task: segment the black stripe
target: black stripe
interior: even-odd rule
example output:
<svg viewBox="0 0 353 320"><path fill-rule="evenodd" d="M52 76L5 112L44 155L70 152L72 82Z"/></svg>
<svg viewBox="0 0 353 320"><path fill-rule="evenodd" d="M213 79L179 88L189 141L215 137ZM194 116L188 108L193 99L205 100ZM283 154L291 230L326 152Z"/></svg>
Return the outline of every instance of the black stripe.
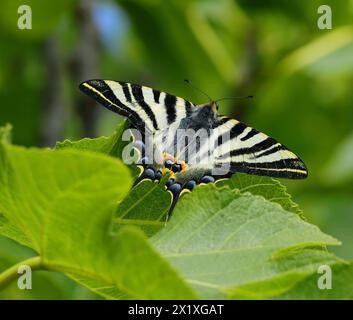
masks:
<svg viewBox="0 0 353 320"><path fill-rule="evenodd" d="M119 113L119 108L125 109L125 111L127 107L123 104L120 101L116 96L108 85L102 80L91 80L86 82L86 83L94 88L98 91L106 98L111 101L114 105L109 104L108 102L97 93L95 92L83 85L84 83L80 85L80 89L84 92L91 96L100 103L114 112Z"/></svg>
<svg viewBox="0 0 353 320"><path fill-rule="evenodd" d="M245 136L240 139L241 141L245 141L249 139L259 133L259 131L255 129L252 128Z"/></svg>
<svg viewBox="0 0 353 320"><path fill-rule="evenodd" d="M270 137L268 137L268 138L256 144L251 147L245 148L241 148L233 150L230 152L230 156L236 156L244 154L253 154L260 151L266 150L274 145L278 143L276 140Z"/></svg>
<svg viewBox="0 0 353 320"><path fill-rule="evenodd" d="M261 150L265 150L269 148L278 143L276 140L270 137L267 137L266 139L254 145L253 147L257 149L257 151Z"/></svg>
<svg viewBox="0 0 353 320"><path fill-rule="evenodd" d="M229 133L224 133L220 135L219 135L216 141L215 142L214 148L218 148L216 147L219 146L228 141L229 141Z"/></svg>
<svg viewBox="0 0 353 320"><path fill-rule="evenodd" d="M185 101L185 107L186 117L190 117L192 114L192 106L190 102L186 100Z"/></svg>
<svg viewBox="0 0 353 320"><path fill-rule="evenodd" d="M153 94L155 103L159 103L159 100L161 92L157 90L153 89Z"/></svg>
<svg viewBox="0 0 353 320"><path fill-rule="evenodd" d="M250 168L243 167L245 168L235 168L237 169L233 172L240 172L248 174L256 175L261 176L266 176L276 178L298 179L303 179L307 177L307 174L298 172L284 171L263 170L262 170Z"/></svg>
<svg viewBox="0 0 353 320"><path fill-rule="evenodd" d="M220 134L215 141L214 145L214 149L218 146L227 141L225 139L230 135L227 133L222 133L224 134ZM226 117L221 117L223 118L218 118L216 122L213 125L213 129L215 129L224 124L230 120L230 118Z"/></svg>
<svg viewBox="0 0 353 320"><path fill-rule="evenodd" d="M248 126L241 122L240 122L231 128L230 133L230 139L232 139L240 135Z"/></svg>
<svg viewBox="0 0 353 320"><path fill-rule="evenodd" d="M253 166L251 168L246 166L234 165L235 166L231 166L232 173L233 172L239 172L256 175L261 176L267 176L277 178L298 179L302 179L307 177L307 172L303 173L299 172L286 171L266 170L266 168L264 169L258 169Z"/></svg>
<svg viewBox="0 0 353 320"><path fill-rule="evenodd" d="M93 98L98 102L108 109L114 112L126 117L139 129L144 129L145 124L138 114L120 101L116 96L108 85L102 80L91 80L86 82L86 83L94 88L98 91L105 97L110 100L114 104L110 104L103 98L98 94L85 86L84 87L84 83L80 84L80 89L85 93Z"/></svg>
<svg viewBox="0 0 353 320"><path fill-rule="evenodd" d="M136 101L144 110L152 122L153 126L155 130L158 130L158 125L154 114L150 107L144 100L142 89L143 88L139 85L135 84L131 84L132 92L133 95Z"/></svg>
<svg viewBox="0 0 353 320"><path fill-rule="evenodd" d="M306 168L303 162L297 159L281 159L283 160L279 160L271 162L253 162L255 163L247 162L231 162L232 167L233 166L246 167L255 167L261 169L268 169L266 168L273 169L292 169L305 170L306 172Z"/></svg>
<svg viewBox="0 0 353 320"><path fill-rule="evenodd" d="M271 148L269 149L260 153L261 154L256 155L256 158L258 158L272 154L273 154L281 150L288 150L285 146L281 145L273 148Z"/></svg>
<svg viewBox="0 0 353 320"><path fill-rule="evenodd" d="M169 124L173 123L176 119L176 97L167 93L166 92L165 100L164 100L167 113L167 117L168 123Z"/></svg>
<svg viewBox="0 0 353 320"><path fill-rule="evenodd" d="M247 127L246 125L240 122L231 128L229 132L226 132L218 136L217 140L215 142L215 148L220 145L227 142L232 139L241 134ZM224 118L220 120L220 125L227 122L227 121L231 119L228 118Z"/></svg>
<svg viewBox="0 0 353 320"><path fill-rule="evenodd" d="M128 85L126 82L120 82L119 80L119 83L122 87L125 97L125 99L129 102L131 102L132 101L131 96Z"/></svg>
<svg viewBox="0 0 353 320"><path fill-rule="evenodd" d="M231 156L237 156L241 155L250 154L256 152L251 148L238 148L240 149L231 150L229 154Z"/></svg>
<svg viewBox="0 0 353 320"><path fill-rule="evenodd" d="M216 122L214 122L213 126L213 130L214 129L226 123L231 119L227 117L221 117L223 118L218 118Z"/></svg>
<svg viewBox="0 0 353 320"><path fill-rule="evenodd" d="M213 149L210 149L204 152L200 157L201 158L205 156L209 156L214 150L218 146L225 142L227 142L223 140L229 136L228 133L224 133L219 135L217 135L219 136L215 139ZM219 117L214 123L212 127L212 130L217 130L218 127L228 122L228 121L232 119L228 117ZM209 137L210 135L210 131L208 131Z"/></svg>

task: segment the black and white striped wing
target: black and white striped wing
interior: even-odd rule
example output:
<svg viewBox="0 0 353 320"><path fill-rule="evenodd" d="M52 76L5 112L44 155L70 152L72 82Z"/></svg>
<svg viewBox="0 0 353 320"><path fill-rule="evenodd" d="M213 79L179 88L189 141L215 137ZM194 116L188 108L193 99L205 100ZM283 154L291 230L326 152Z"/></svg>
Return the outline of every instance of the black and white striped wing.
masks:
<svg viewBox="0 0 353 320"><path fill-rule="evenodd" d="M213 151L214 167L219 167L223 165L228 165L231 173L240 172L263 176L293 179L302 179L307 177L308 172L303 161L291 151L279 142L263 133L236 120L222 117L219 121L217 137L214 138L215 143L215 147Z"/></svg>
<svg viewBox="0 0 353 320"><path fill-rule="evenodd" d="M173 126L177 128L181 120L189 115L194 107L192 103L179 97L144 86L120 81L102 80L89 80L80 84L80 90L92 97L98 102L110 110L128 118L133 125L138 129L143 130L145 129L151 133Z"/></svg>

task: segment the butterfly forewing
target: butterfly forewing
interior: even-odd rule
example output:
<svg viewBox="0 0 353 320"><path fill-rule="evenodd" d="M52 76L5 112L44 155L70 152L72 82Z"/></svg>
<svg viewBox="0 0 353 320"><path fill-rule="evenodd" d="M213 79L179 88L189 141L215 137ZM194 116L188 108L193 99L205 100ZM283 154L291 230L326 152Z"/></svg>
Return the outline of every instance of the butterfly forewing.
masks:
<svg viewBox="0 0 353 320"><path fill-rule="evenodd" d="M102 80L90 80L80 84L80 89L87 94L95 99L104 106L112 111L128 118L135 127L139 129L146 129L152 133L167 128L171 125L178 124L184 118L188 116L194 106L190 102L167 93L144 86L120 81Z"/></svg>

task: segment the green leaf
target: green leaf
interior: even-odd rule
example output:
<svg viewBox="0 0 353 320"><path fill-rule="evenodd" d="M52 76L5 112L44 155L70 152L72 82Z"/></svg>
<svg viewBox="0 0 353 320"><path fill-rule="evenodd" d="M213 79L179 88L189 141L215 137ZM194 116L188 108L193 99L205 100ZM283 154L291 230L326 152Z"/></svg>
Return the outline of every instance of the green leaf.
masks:
<svg viewBox="0 0 353 320"><path fill-rule="evenodd" d="M76 282L84 287L106 299L113 300L119 300L134 299L134 297L129 295L115 286L111 286L104 284L101 283L103 282L96 281L86 277L82 276L75 275L69 274L68 276Z"/></svg>
<svg viewBox="0 0 353 320"><path fill-rule="evenodd" d="M197 187L195 191L187 195L181 200L174 213L171 221L166 228L151 238L152 242L156 247L175 267L187 280L200 295L209 298L245 298L254 297L269 298L289 289L296 283L314 272L320 264L332 264L338 262L337 258L321 249L308 249L312 247L321 247L327 245L339 245L338 241L332 237L325 234L316 227L302 220L296 214L286 211L277 204L267 201L262 197L249 194L240 194L227 188L219 189L212 185L204 187ZM274 293L273 288L263 285L267 282L281 285ZM241 293L246 289L246 294Z"/></svg>
<svg viewBox="0 0 353 320"><path fill-rule="evenodd" d="M4 215L0 212L0 235L2 235L14 240L26 246L30 246L30 242L22 232L8 221ZM11 124L7 124L4 126L0 127L0 143L3 144L11 144L12 126Z"/></svg>
<svg viewBox="0 0 353 320"><path fill-rule="evenodd" d="M116 157L121 157L122 150L129 141L123 141L122 138L123 132L129 128L129 124L126 120L118 126L114 133L110 136L103 136L96 138L86 138L76 141L72 141L67 139L61 142L57 142L55 148L56 150L69 149L74 149L90 151L102 153Z"/></svg>
<svg viewBox="0 0 353 320"><path fill-rule="evenodd" d="M0 127L0 143L11 143L11 136L12 128L11 124L7 123L5 126Z"/></svg>
<svg viewBox="0 0 353 320"><path fill-rule="evenodd" d="M71 274L70 277L84 286L108 299L196 299L197 296L169 264L147 243L146 239L142 233L134 228L125 227L118 232L115 243L109 250L110 255L115 254L114 260L109 255L109 263L114 274L114 278L118 278L119 283L114 283L110 286L108 279L104 280L99 277L106 276L109 270L94 277L88 277L89 272L85 271L79 273ZM141 266L147 266L143 269Z"/></svg>
<svg viewBox="0 0 353 320"><path fill-rule="evenodd" d="M165 260L158 255L140 231L128 227L120 229L117 234L113 234L111 222L117 201L121 200L129 190L131 183L129 171L119 160L95 153L71 150L54 151L50 150L27 149L8 145L0 147L0 190L0 208L7 220L24 234L30 245L39 255L42 266L46 269L64 272L79 278L90 279L99 284L101 288L108 287L116 288L131 297L146 299L153 298L176 299L197 297L182 279ZM140 268L147 264L149 268Z"/></svg>
<svg viewBox="0 0 353 320"><path fill-rule="evenodd" d="M170 221L165 224L165 213L170 203L170 194L164 191L163 181L158 184L146 180L129 192L131 181L128 169L116 158L107 157L104 153L119 157L122 128L109 137L85 139L75 142L64 141L54 150L27 149L5 145L0 148L0 188L5 191L0 196L0 232L35 249L41 257L44 268L63 272L80 284L108 299L155 298L172 298L183 299L201 297L206 298L257 299L281 297L291 293L298 296L312 285L306 280L316 276L317 269L322 263L337 268L345 263L326 251L325 246L340 244L337 240L323 233L316 227L302 220L297 214L300 210L279 182L269 178L237 174L230 179L219 183L196 187L194 191L181 198ZM151 238L149 242L145 236L136 226Z"/></svg>
<svg viewBox="0 0 353 320"><path fill-rule="evenodd" d="M6 289L0 292L0 300L25 299L37 300L40 299L91 299L98 298L93 293L83 288L79 285L69 279L64 275L60 273L54 272L37 271L32 273L32 290L22 290L18 288L17 280L12 282ZM26 259L34 254L32 250L21 245L7 238L0 236L0 270L5 270L18 262Z"/></svg>
<svg viewBox="0 0 353 320"><path fill-rule="evenodd" d="M241 193L250 192L251 194L264 196L263 197L268 200L280 204L285 210L302 215L302 211L297 204L293 202L290 195L286 192L286 187L282 185L279 181L272 178L236 173L230 179L226 180L219 181L216 185L222 187L226 185L235 190L239 190Z"/></svg>
<svg viewBox="0 0 353 320"><path fill-rule="evenodd" d="M103 136L95 138L84 138L80 140L76 141L72 141L67 139L61 142L56 142L55 150L72 149L77 150L90 151L94 152L101 153L122 159L122 153L127 144L131 143L131 141L123 141L123 133L130 128L130 124L127 120L118 125L116 129L111 136ZM129 170L134 177L136 177L138 173L138 170L136 166L129 166Z"/></svg>
<svg viewBox="0 0 353 320"><path fill-rule="evenodd" d="M149 236L155 233L165 226L166 214L171 202L171 198L170 194L166 192L163 182L168 178L165 176L159 184L149 181L144 181L131 190L127 196L119 203L114 220L115 228L117 229L125 225L133 225L143 230L145 234ZM66 140L62 142L58 142L56 146L56 150L67 149L88 150L102 153L121 158L122 151L128 142L122 142L122 133L130 126L127 121L117 127L115 132L110 137L102 137L91 139L87 138L77 141ZM138 171L135 165L128 168L130 168L135 177Z"/></svg>
<svg viewBox="0 0 353 320"><path fill-rule="evenodd" d="M2 235L14 240L23 245L26 246L30 247L31 245L30 241L28 239L21 230L20 230L15 226L10 223L4 215L0 213L0 235Z"/></svg>
<svg viewBox="0 0 353 320"><path fill-rule="evenodd" d="M166 220L166 213L170 206L171 200L171 195L166 191L163 183L164 179L161 183L157 183L149 181L143 181L135 187L119 205L114 219L115 227L118 228L123 225L130 224L139 227L149 236L151 236L165 226Z"/></svg>

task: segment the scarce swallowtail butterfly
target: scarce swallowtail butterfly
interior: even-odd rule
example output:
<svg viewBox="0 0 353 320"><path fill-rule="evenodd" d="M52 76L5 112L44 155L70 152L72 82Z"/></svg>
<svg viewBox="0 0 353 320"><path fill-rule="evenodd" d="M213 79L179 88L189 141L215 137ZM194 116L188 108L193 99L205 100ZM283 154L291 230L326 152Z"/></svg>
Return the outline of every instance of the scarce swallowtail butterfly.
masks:
<svg viewBox="0 0 353 320"><path fill-rule="evenodd" d="M158 182L166 173L170 175L165 187L172 194L172 202L168 213L169 217L178 199L183 193L191 191L196 185L214 182L220 179L226 179L237 172L278 178L299 179L307 178L308 173L304 162L281 143L261 132L237 120L218 114L218 103L214 101L201 105L196 105L179 97L144 86L120 81L100 80L89 80L80 84L80 89L108 109L127 118L135 130L140 133L140 140L134 142L139 148L141 155L137 164L142 170L134 185L146 179ZM152 155L145 149L152 149Z"/></svg>

